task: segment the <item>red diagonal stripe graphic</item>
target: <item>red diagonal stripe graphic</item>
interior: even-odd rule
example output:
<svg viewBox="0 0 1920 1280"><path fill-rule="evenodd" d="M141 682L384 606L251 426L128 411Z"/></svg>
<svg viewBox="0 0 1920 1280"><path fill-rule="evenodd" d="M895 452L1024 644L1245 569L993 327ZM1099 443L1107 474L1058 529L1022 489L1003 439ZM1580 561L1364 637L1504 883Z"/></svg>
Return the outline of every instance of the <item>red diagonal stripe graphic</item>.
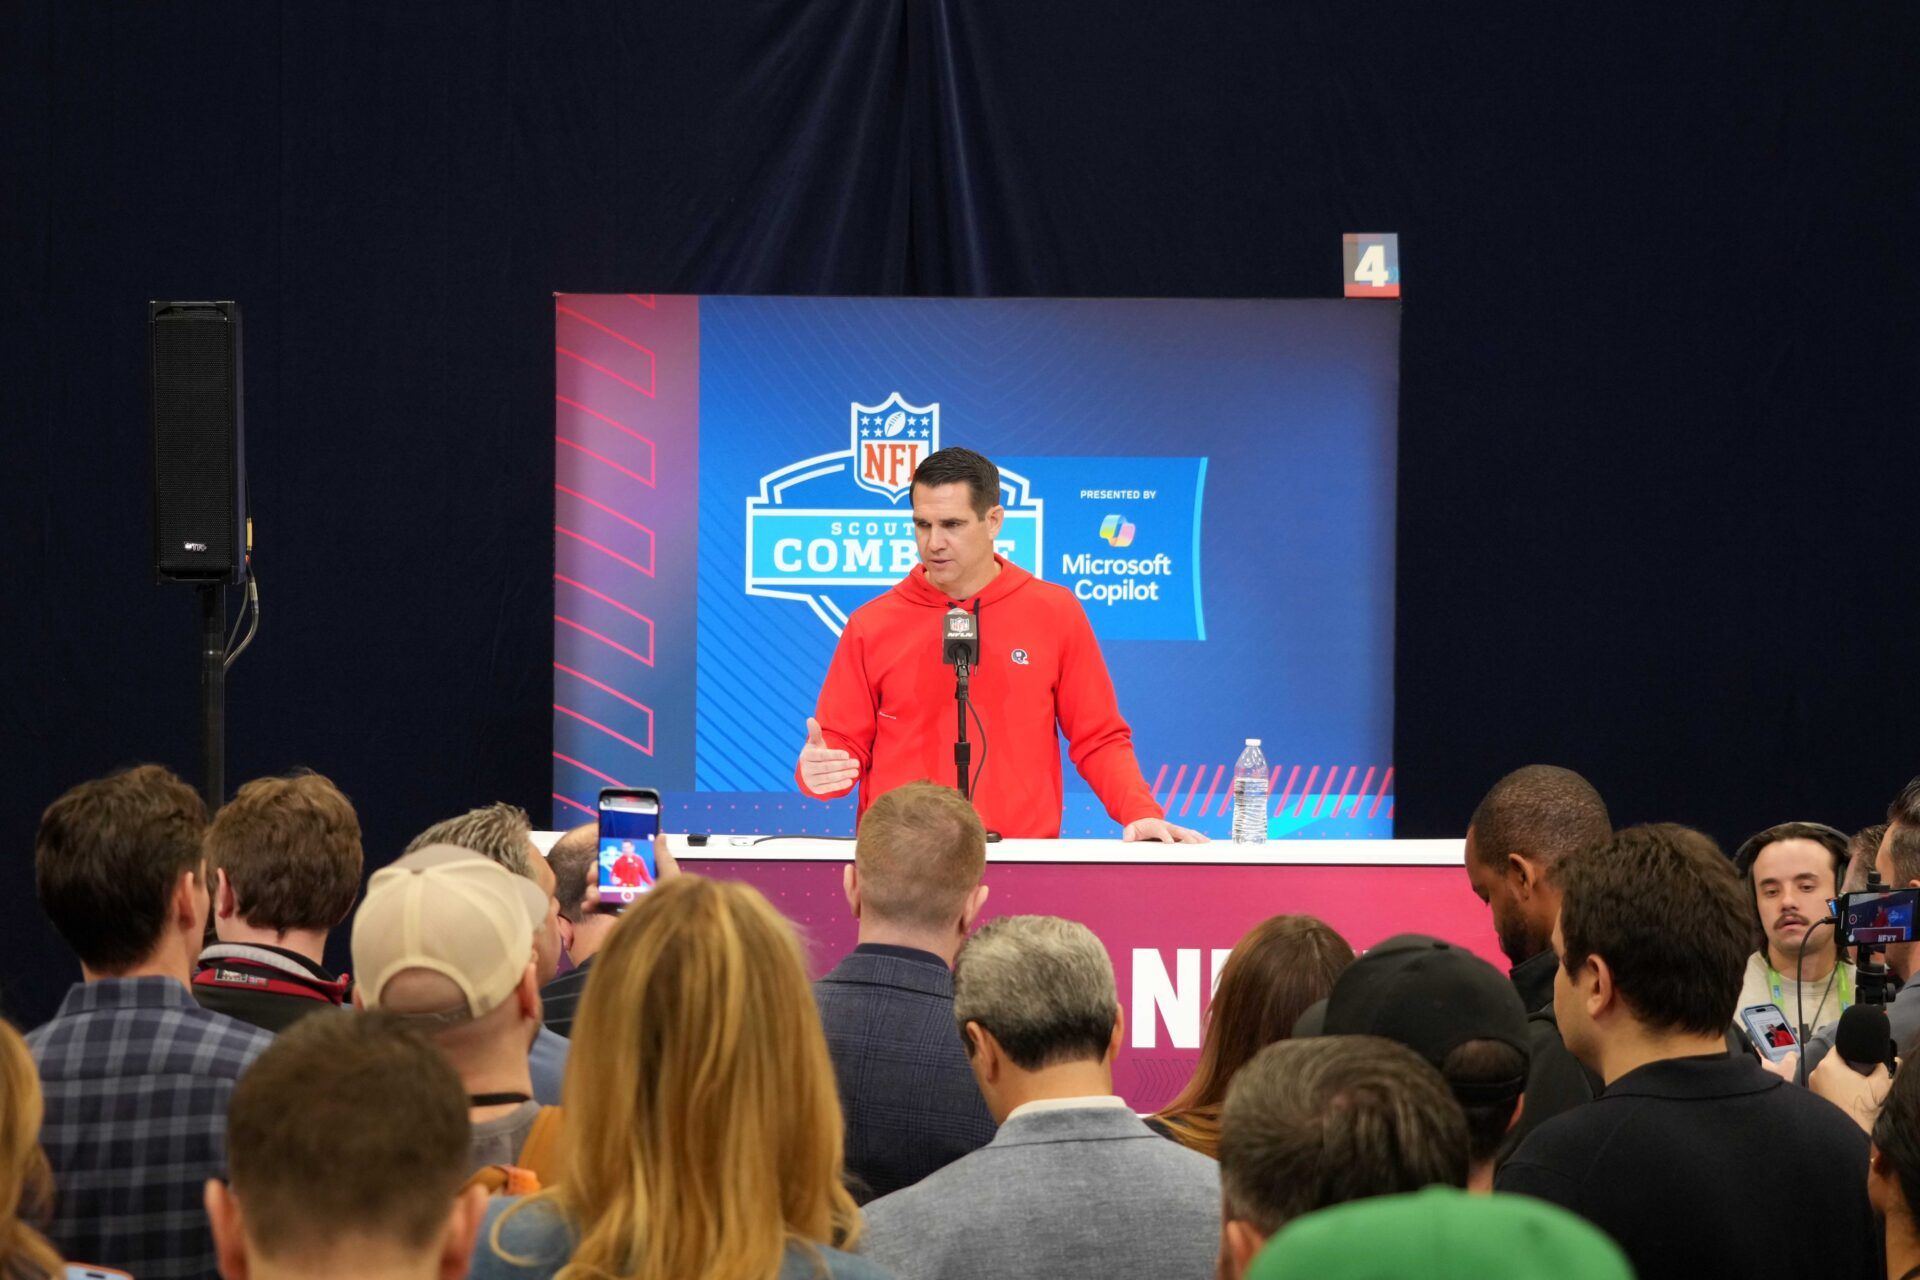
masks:
<svg viewBox="0 0 1920 1280"><path fill-rule="evenodd" d="M648 707L623 692L592 677L556 661L553 665L554 669L582 680L627 703L638 709L650 711Z"/></svg>
<svg viewBox="0 0 1920 1280"><path fill-rule="evenodd" d="M651 654L643 655L625 646L605 635L572 619L556 613L553 619L558 623L583 633L594 639L631 657L645 665L654 666L654 660ZM650 649L652 646L652 634L650 629Z"/></svg>
<svg viewBox="0 0 1920 1280"><path fill-rule="evenodd" d="M642 295L626 294L625 296L635 302L650 309L656 309L655 299L656 295Z"/></svg>
<svg viewBox="0 0 1920 1280"><path fill-rule="evenodd" d="M1337 771L1337 766L1330 766L1327 778L1327 788L1316 805L1313 816L1317 820L1328 798L1336 793L1333 780ZM1344 795L1346 789L1351 783L1356 767L1350 765L1345 780L1340 784L1339 793ZM1336 801L1335 808L1336 815L1340 804Z"/></svg>
<svg viewBox="0 0 1920 1280"><path fill-rule="evenodd" d="M578 810L590 817L597 817L596 810L556 791L552 793L552 799Z"/></svg>
<svg viewBox="0 0 1920 1280"><path fill-rule="evenodd" d="M1205 798L1200 805L1199 817L1205 817L1217 792L1224 773L1225 766L1217 766L1214 775Z"/></svg>
<svg viewBox="0 0 1920 1280"><path fill-rule="evenodd" d="M1297 803L1294 814L1296 818L1303 816L1305 804L1313 789L1314 783L1319 771L1317 765L1311 767Z"/></svg>
<svg viewBox="0 0 1920 1280"><path fill-rule="evenodd" d="M566 437L556 434L555 439L560 444L576 450L650 487L655 487L655 478L650 475L641 475L620 463Z"/></svg>
<svg viewBox="0 0 1920 1280"><path fill-rule="evenodd" d="M555 524L555 532L574 539L650 577L654 575L654 569L651 564L644 566L596 541L568 528ZM650 560L653 546L650 542Z"/></svg>
<svg viewBox="0 0 1920 1280"><path fill-rule="evenodd" d="M556 702L552 705L554 710L571 717L647 755L652 755L652 745L644 745L593 719L573 709ZM651 710L643 707L649 712L650 739L652 719Z"/></svg>
<svg viewBox="0 0 1920 1280"><path fill-rule="evenodd" d="M657 447L653 439L601 411L563 395L555 394L556 401L576 409L612 426L635 439L647 444L650 448Z"/></svg>
<svg viewBox="0 0 1920 1280"><path fill-rule="evenodd" d="M1164 762L1160 767L1155 780L1150 789L1150 794L1156 803L1160 803L1159 796L1159 789L1166 776L1168 766Z"/></svg>
<svg viewBox="0 0 1920 1280"><path fill-rule="evenodd" d="M615 787L624 787L625 784L603 772L578 760L554 750L552 757L557 760L581 770Z"/></svg>
<svg viewBox="0 0 1920 1280"><path fill-rule="evenodd" d="M556 482L555 489L599 509L604 512L647 534L652 538L657 536L652 528L637 520L600 501L578 491Z"/></svg>
<svg viewBox="0 0 1920 1280"><path fill-rule="evenodd" d="M1180 817L1186 817L1193 802L1198 793L1199 786L1205 774L1205 767L1203 763L1194 767L1195 771L1187 797L1183 803L1180 812Z"/></svg>
<svg viewBox="0 0 1920 1280"><path fill-rule="evenodd" d="M1389 765L1382 778L1372 806L1369 810L1368 817L1370 821L1378 813L1381 803L1389 788L1394 772L1394 767ZM1388 816L1390 820L1392 814L1390 808Z"/></svg>
<svg viewBox="0 0 1920 1280"><path fill-rule="evenodd" d="M618 373L571 350L556 345L555 349L557 354L569 357L590 368L601 373L650 398L655 398L655 391L650 387L643 387Z"/></svg>
<svg viewBox="0 0 1920 1280"><path fill-rule="evenodd" d="M595 328L636 350L643 353L653 362L657 360L656 354L653 350L615 330L603 323L563 305L556 305L557 314L569 316Z"/></svg>
<svg viewBox="0 0 1920 1280"><path fill-rule="evenodd" d="M650 631L654 624L650 617L625 604L611 596L575 579L559 573L554 573L555 580L588 593L639 620L647 623Z"/></svg>
<svg viewBox="0 0 1920 1280"><path fill-rule="evenodd" d="M1353 802L1348 810L1347 817L1351 819L1357 816L1359 807L1366 793L1370 789L1378 767L1370 765L1359 787L1353 794Z"/></svg>
<svg viewBox="0 0 1920 1280"><path fill-rule="evenodd" d="M1273 816L1280 816L1290 796L1295 782L1299 778L1300 767L1296 765L1291 771L1285 788L1281 793L1273 811Z"/></svg>

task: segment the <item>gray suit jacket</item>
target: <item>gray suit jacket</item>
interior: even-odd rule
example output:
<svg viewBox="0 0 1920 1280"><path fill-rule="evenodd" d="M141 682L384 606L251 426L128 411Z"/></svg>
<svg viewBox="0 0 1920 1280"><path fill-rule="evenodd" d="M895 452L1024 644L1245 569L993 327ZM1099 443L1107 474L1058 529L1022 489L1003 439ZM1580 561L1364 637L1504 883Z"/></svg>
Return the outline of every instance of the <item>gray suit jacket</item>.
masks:
<svg viewBox="0 0 1920 1280"><path fill-rule="evenodd" d="M868 1206L861 1252L905 1280L1004 1280L1012 1276L1046 1277L1050 1280L1112 1280L1116 1277L1151 1277L1155 1280L1211 1280L1215 1273L1221 1207L1217 1163L1154 1134L1138 1117L1122 1109L1082 1108L1031 1113L1010 1118L987 1146Z"/></svg>

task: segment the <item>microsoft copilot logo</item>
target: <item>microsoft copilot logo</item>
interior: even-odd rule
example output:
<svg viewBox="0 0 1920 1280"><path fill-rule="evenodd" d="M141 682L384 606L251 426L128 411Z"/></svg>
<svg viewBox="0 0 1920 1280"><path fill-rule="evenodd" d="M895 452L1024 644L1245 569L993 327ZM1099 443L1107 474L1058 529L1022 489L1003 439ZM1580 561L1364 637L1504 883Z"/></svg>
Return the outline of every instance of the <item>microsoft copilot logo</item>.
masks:
<svg viewBox="0 0 1920 1280"><path fill-rule="evenodd" d="M1105 516L1099 530L1099 536L1115 548L1123 548L1131 545L1135 536L1135 525L1119 514Z"/></svg>

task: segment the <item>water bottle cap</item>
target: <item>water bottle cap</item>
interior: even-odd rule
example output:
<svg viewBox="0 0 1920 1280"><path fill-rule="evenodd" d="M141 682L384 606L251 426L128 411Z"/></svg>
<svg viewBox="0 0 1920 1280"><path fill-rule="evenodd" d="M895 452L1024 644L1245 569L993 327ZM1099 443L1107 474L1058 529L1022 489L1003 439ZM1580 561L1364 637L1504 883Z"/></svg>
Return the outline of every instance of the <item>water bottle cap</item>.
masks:
<svg viewBox="0 0 1920 1280"><path fill-rule="evenodd" d="M1261 738L1250 737L1245 739L1245 744L1249 746L1257 746L1261 745Z"/></svg>

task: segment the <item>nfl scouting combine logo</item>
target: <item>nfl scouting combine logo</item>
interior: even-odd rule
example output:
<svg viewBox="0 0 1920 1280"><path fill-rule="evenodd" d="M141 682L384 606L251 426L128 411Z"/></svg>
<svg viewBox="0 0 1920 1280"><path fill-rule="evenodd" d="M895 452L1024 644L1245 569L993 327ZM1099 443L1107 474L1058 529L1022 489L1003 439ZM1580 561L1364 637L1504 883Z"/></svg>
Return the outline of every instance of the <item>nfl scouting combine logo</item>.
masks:
<svg viewBox="0 0 1920 1280"><path fill-rule="evenodd" d="M908 496L913 473L921 461L940 448L940 405L910 405L897 390L877 405L851 402L849 447L788 464L761 477L757 494L746 499L745 594L804 602L836 636L843 629L849 612L905 576L919 562ZM1001 503L1007 515L995 549L1036 576L1042 573L1042 501L1031 495L1027 478L1001 468Z"/></svg>

